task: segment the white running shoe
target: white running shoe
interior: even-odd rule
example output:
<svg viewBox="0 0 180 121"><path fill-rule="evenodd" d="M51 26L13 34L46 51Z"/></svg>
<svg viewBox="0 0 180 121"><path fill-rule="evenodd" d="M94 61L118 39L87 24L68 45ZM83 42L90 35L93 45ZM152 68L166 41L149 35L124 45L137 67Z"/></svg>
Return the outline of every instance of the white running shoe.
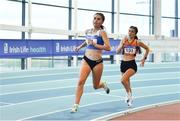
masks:
<svg viewBox="0 0 180 121"><path fill-rule="evenodd" d="M132 107L132 102L133 102L132 98L129 98L127 101L128 107Z"/></svg>
<svg viewBox="0 0 180 121"><path fill-rule="evenodd" d="M76 113L77 112L79 107L78 108L79 105L78 104L74 104L71 110L71 113Z"/></svg>
<svg viewBox="0 0 180 121"><path fill-rule="evenodd" d="M108 87L106 82L104 80L103 85L104 83L104 89L107 94L111 93L110 92L110 89Z"/></svg>

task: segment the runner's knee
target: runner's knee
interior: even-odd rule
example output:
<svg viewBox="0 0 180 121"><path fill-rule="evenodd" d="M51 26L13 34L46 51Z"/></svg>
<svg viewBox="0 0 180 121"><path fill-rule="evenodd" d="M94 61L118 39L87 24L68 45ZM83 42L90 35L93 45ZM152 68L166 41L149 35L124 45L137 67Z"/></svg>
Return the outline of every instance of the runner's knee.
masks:
<svg viewBox="0 0 180 121"><path fill-rule="evenodd" d="M78 85L79 86L84 86L85 82L83 80L79 80Z"/></svg>

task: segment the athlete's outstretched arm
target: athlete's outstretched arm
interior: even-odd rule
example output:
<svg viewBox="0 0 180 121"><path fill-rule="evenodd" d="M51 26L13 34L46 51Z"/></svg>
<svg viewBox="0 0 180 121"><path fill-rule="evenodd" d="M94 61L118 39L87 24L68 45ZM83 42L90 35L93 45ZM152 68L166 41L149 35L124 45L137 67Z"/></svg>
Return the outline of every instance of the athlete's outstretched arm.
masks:
<svg viewBox="0 0 180 121"><path fill-rule="evenodd" d="M79 51L79 50L87 45L86 41L83 42L83 43L75 48L75 51Z"/></svg>
<svg viewBox="0 0 180 121"><path fill-rule="evenodd" d="M119 44L116 50L116 53L119 54L122 48L124 43L124 39L122 39Z"/></svg>

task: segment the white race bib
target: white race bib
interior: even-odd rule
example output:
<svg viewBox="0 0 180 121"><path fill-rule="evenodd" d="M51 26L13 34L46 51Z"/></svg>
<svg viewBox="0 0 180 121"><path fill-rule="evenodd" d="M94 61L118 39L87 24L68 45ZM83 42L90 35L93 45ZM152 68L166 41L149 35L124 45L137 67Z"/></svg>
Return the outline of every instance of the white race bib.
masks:
<svg viewBox="0 0 180 121"><path fill-rule="evenodd" d="M97 39L93 39L93 42L97 44Z"/></svg>
<svg viewBox="0 0 180 121"><path fill-rule="evenodd" d="M132 46L126 46L124 49L124 53L127 54L136 54L136 47Z"/></svg>

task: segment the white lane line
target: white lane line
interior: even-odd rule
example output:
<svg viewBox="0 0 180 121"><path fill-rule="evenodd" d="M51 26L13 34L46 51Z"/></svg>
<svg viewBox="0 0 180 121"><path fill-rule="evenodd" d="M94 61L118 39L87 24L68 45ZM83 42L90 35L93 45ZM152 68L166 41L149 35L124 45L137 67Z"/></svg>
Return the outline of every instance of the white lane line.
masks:
<svg viewBox="0 0 180 121"><path fill-rule="evenodd" d="M36 74L32 75L20 76L6 77L4 77L0 78L0 80L13 79L19 78L17 79L21 78L34 77L47 76L51 76L56 75L60 76L61 74L63 76L67 74L78 74L78 72L70 72L66 73L68 72L61 73L63 72L60 73L59 71L58 73L46 74Z"/></svg>
<svg viewBox="0 0 180 121"><path fill-rule="evenodd" d="M74 96L74 93L73 95L69 95L63 96L52 97L40 99L28 101L17 103L10 105L1 106L0 108L4 107L2 108L7 107L14 106L22 104L33 103L37 102L50 100L53 99L60 99L58 98L62 99L60 98L64 99L65 98ZM169 88L173 86L180 86L180 84L176 85L178 84L173 84L175 85L161 85L157 86L159 85L153 86L140 87L132 88L133 90L140 89L152 88L156 88L169 87ZM99 94L102 92L103 92L105 91L100 91L98 92L94 92L84 93L84 95L88 95ZM111 90L111 92L116 92L121 90L125 90L123 89L114 89L116 90ZM112 95L115 96L117 95Z"/></svg>
<svg viewBox="0 0 180 121"><path fill-rule="evenodd" d="M1 104L10 105L15 104L13 103L12 103L0 102ZM1 107L1 106L0 105L0 107Z"/></svg>
<svg viewBox="0 0 180 121"><path fill-rule="evenodd" d="M142 106L135 108L129 109L122 111L118 112L103 116L99 117L95 119L89 120L92 121L101 121L110 120L114 118L122 116L127 114L136 112L141 111L148 109L155 108L156 107L169 105L173 104L180 103L180 100L172 100L174 101L170 101L158 103L148 105Z"/></svg>
<svg viewBox="0 0 180 121"><path fill-rule="evenodd" d="M59 73L46 74L48 73L44 74L36 74L23 76L19 76L5 77L0 78L0 80L10 79L21 78L34 77L45 76L49 75L48 76L56 75L60 75L73 74L77 74L80 72L67 72L61 73L63 72L57 72ZM143 68L139 69L139 70L143 69L142 70L157 69L163 69L174 68L175 69L179 67L180 69L179 65L178 67L159 67L147 68ZM110 71L114 72L115 71L119 71L119 68L118 66L117 68L118 70L112 69L103 71L105 72L109 72Z"/></svg>
<svg viewBox="0 0 180 121"><path fill-rule="evenodd" d="M72 109L71 108L67 108L65 109L57 110L50 112L44 113L37 115L32 116L17 120L18 121L29 120L27 119L35 118L41 116L43 116L53 114L59 112L57 113L65 111ZM81 107L79 108L86 107L99 104L107 103L119 101L123 101L125 99L123 98L123 99L114 100L104 101L95 103L91 103L86 105L79 106ZM133 98L135 99L144 98L154 96L159 96L164 95L173 94L175 93L161 93L159 94L152 95L140 96Z"/></svg>
<svg viewBox="0 0 180 121"><path fill-rule="evenodd" d="M48 82L55 82L60 81L64 80L62 81L71 80L78 80L78 78L72 78L68 79L70 78L66 79L61 78L61 80L57 79L59 80L51 80L51 79L47 81L43 81L31 82L25 82L17 84L10 84L0 85L1 86L8 86L19 85L34 84L40 84ZM159 72L155 74L152 75L166 74L164 75L169 74L167 75L171 74L170 75L174 74L178 75L179 74L180 76L180 72ZM132 78L136 77L141 76L147 76L153 74L151 73L138 73ZM107 77L119 77L120 79L121 75L122 74L117 74L119 75L111 75L109 76L103 75L102 78Z"/></svg>
<svg viewBox="0 0 180 121"><path fill-rule="evenodd" d="M15 91L11 92L3 93L3 90L0 95L0 96L12 94L27 93L32 92L45 91L49 90L62 89L72 88L76 88L76 85L72 86L64 86L60 85L63 87L57 87L53 88L55 87L51 88L39 89L35 89L23 91ZM180 79L180 78L161 78L157 79L147 79L149 80L145 79L133 80L133 82L144 82L149 81L150 82L151 81L158 80L173 79ZM121 82L117 81L115 82L110 82L107 84L117 84L115 83L119 84ZM86 84L85 87L92 86L92 84ZM115 77L113 76L105 76L108 77ZM11 89L13 88L11 87L10 87Z"/></svg>
<svg viewBox="0 0 180 121"><path fill-rule="evenodd" d="M8 71L4 72L0 72L0 74L5 74L3 73L10 74L11 74L23 72L37 72L48 71L52 71L50 70L55 71L70 70L74 69L78 69L81 67L79 66L75 66L77 67L72 66L68 68L67 67L57 68L51 68L37 69L39 70L35 69L23 70L15 70L11 71L11 70L7 72ZM180 64L180 63L174 62L175 63L170 62L166 63L165 62L161 63L155 63L157 64L153 63L146 62L146 66L144 68L148 67L149 65L152 69L152 67L156 67L160 65L161 66L171 67L172 65L177 64L178 67ZM120 65L118 64L106 64L105 68L106 67L117 67ZM138 61L137 64L139 63Z"/></svg>
<svg viewBox="0 0 180 121"><path fill-rule="evenodd" d="M74 66L67 68L68 67L54 68L48 68L42 69L38 68L38 70L36 69L22 70L16 70L5 72L0 72L0 74L5 74L3 73L10 74L14 74L22 72L26 72L24 73L29 72L36 72L49 71L61 71L65 69L65 70L69 70L81 68L77 66L78 67L72 67Z"/></svg>

